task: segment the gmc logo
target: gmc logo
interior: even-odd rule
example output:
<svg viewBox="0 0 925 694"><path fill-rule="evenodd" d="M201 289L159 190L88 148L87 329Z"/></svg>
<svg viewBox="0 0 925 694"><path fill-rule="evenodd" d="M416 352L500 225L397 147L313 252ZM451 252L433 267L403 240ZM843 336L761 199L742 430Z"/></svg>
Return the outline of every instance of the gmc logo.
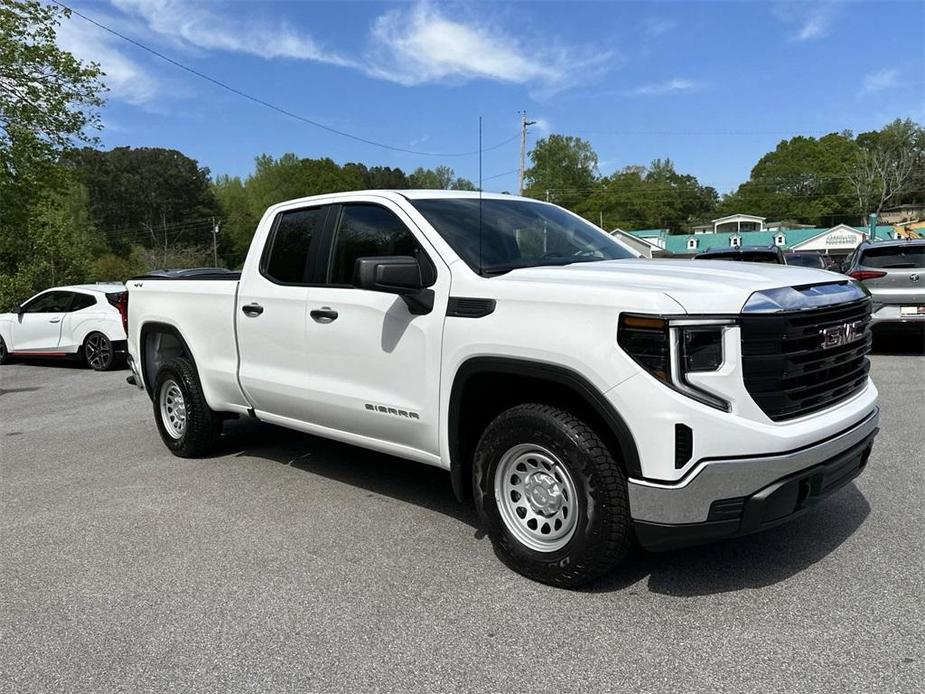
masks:
<svg viewBox="0 0 925 694"><path fill-rule="evenodd" d="M819 333L822 339L821 344L822 349L828 349L848 344L862 338L863 334L863 321L855 321L853 322L827 328L821 329Z"/></svg>

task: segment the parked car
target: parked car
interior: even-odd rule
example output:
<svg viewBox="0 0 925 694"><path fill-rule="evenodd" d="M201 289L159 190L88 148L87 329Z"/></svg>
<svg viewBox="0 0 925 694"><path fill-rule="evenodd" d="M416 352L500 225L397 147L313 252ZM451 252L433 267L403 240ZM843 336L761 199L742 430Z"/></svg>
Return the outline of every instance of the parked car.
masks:
<svg viewBox="0 0 925 694"><path fill-rule="evenodd" d="M505 563L530 578L560 586L577 586L616 567L637 538L644 548L663 549L750 533L790 520L858 475L867 463L878 424L877 390L868 377L870 297L851 279L809 268L646 259L580 217L549 203L511 196L441 191L370 191L305 198L270 206L257 227L242 272L150 274L128 281L130 381L149 393L160 438L176 456L204 456L215 446L224 418L244 416L445 468L459 499L473 498L482 525Z"/></svg>
<svg viewBox="0 0 925 694"><path fill-rule="evenodd" d="M786 264L784 255L780 248L773 246L739 246L726 248L712 249L699 253L692 258L696 260L715 260L738 261L757 263Z"/></svg>
<svg viewBox="0 0 925 694"><path fill-rule="evenodd" d="M111 369L123 360L126 352L126 310L127 292L123 284L94 284L52 288L42 292L0 316L0 363L6 363L15 358L57 358L80 359L97 372Z"/></svg>
<svg viewBox="0 0 925 694"><path fill-rule="evenodd" d="M788 252L784 253L785 263L789 265L822 269L830 269L832 265L823 254L811 251L805 251L801 252Z"/></svg>
<svg viewBox="0 0 925 694"><path fill-rule="evenodd" d="M870 292L873 301L872 326L883 329L897 329L925 326L925 239L866 242L861 243L845 263L844 272L861 283Z"/></svg>

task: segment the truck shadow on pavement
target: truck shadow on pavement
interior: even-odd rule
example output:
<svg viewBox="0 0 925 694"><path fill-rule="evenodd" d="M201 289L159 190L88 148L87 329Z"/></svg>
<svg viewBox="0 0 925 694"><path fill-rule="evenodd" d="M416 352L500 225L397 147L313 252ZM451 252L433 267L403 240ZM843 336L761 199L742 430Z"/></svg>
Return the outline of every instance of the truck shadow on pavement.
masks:
<svg viewBox="0 0 925 694"><path fill-rule="evenodd" d="M664 553L637 552L612 574L588 588L589 592L603 592L626 589L645 578L649 592L676 597L693 597L766 587L786 580L806 569L832 553L855 533L870 513L869 502L852 482L816 508L787 524L750 536Z"/></svg>
<svg viewBox="0 0 925 694"><path fill-rule="evenodd" d="M852 536L871 512L868 502L852 482L816 508L790 523L755 535L693 548L662 553L647 553L637 549L611 574L580 590L595 593L621 591L636 592L643 581L650 592L676 597L693 597L764 587L786 580L826 557ZM472 504L458 502L452 492L449 474L443 470L250 420L227 422L218 456L233 454L263 458L448 516L468 526L480 540L483 536Z"/></svg>
<svg viewBox="0 0 925 694"><path fill-rule="evenodd" d="M470 505L459 503L453 494L449 473L438 468L248 419L227 422L217 456L233 454L263 458L377 494L428 509L458 520L474 529L478 527L475 511Z"/></svg>

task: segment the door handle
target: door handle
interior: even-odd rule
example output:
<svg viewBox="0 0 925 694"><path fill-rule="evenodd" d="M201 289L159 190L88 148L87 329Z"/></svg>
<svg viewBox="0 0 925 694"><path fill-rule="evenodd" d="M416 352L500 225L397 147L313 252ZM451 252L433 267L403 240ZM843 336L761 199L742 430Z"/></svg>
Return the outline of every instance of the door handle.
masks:
<svg viewBox="0 0 925 694"><path fill-rule="evenodd" d="M249 317L256 317L262 314L264 310L262 306L257 303L252 303L247 305L242 306L243 313Z"/></svg>
<svg viewBox="0 0 925 694"><path fill-rule="evenodd" d="M333 310L329 307L323 307L320 309L311 310L310 314L311 318L317 322L323 324L327 324L332 322L338 318L338 311Z"/></svg>
<svg viewBox="0 0 925 694"><path fill-rule="evenodd" d="M62 320L60 318L56 318L54 319L50 319L49 322L52 323L58 323Z"/></svg>

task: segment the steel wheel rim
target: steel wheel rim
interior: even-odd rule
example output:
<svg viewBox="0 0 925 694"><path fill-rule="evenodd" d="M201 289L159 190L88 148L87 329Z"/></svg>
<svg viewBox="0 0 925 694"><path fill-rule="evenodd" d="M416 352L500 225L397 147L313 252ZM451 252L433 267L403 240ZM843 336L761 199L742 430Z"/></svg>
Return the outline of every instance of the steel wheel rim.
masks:
<svg viewBox="0 0 925 694"><path fill-rule="evenodd" d="M166 380L161 388L159 398L161 420L168 434L175 439L179 439L183 437L186 427L187 415L184 397L177 383L172 380Z"/></svg>
<svg viewBox="0 0 925 694"><path fill-rule="evenodd" d="M567 468L552 452L536 444L520 444L510 449L502 456L495 473L494 486L496 503L505 527L522 545L539 552L553 552L565 546L574 535L579 509L579 503L575 484Z"/></svg>
<svg viewBox="0 0 925 694"><path fill-rule="evenodd" d="M108 367L112 360L111 347L108 338L100 334L94 334L87 339L85 347L85 356L91 367L98 370L102 370Z"/></svg>

